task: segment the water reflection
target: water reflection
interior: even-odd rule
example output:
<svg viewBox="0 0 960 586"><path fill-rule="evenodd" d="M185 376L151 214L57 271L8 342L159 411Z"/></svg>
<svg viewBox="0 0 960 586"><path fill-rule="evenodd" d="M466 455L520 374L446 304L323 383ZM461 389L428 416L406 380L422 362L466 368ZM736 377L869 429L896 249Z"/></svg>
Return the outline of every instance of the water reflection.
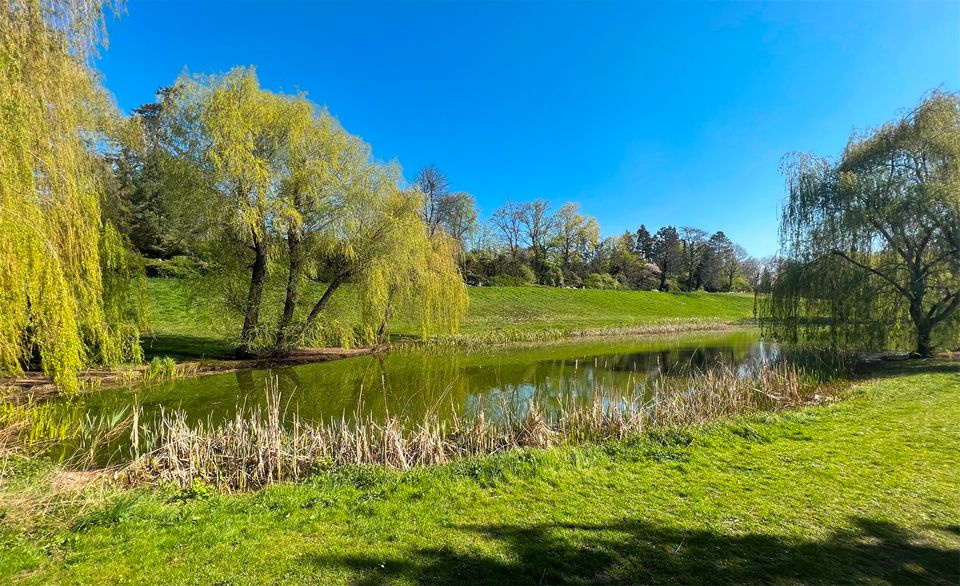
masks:
<svg viewBox="0 0 960 586"><path fill-rule="evenodd" d="M549 410L560 410L574 403L590 403L598 392L611 401L648 393L650 382L661 376L683 376L721 363L743 374L776 356L776 346L762 341L754 331L734 334L656 339L596 339L479 351L399 351L388 354L293 367L246 371L105 391L63 405L80 417L113 412L139 404L144 422L158 418L162 410L183 409L192 421L217 421L234 416L238 410L265 403L265 385L270 378L277 379L290 417L295 412L306 421L326 421L358 414L380 420L390 415L417 420L432 411L443 417L472 414L481 403L489 413L517 413L534 399Z"/></svg>

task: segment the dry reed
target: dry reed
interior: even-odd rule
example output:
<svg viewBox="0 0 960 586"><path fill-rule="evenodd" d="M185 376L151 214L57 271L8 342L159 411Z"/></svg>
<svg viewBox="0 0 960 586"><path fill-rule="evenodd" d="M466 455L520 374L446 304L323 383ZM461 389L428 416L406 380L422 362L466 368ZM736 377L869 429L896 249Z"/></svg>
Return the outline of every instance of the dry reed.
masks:
<svg viewBox="0 0 960 586"><path fill-rule="evenodd" d="M380 421L357 414L327 423L304 422L296 412L288 414L275 382L268 383L266 406L239 410L233 419L218 424L190 425L184 412L165 412L154 425L136 426L137 445L153 446L137 454L121 475L127 482L171 482L188 487L197 479L226 490L254 489L276 481L297 481L319 468L370 464L405 470L413 467L440 465L461 458L493 454L512 449L628 439L652 428L688 427L718 418L779 409L824 399L813 393L817 381L788 363L758 365L747 373L721 366L681 379L661 377L642 396L618 397L597 392L588 406L572 402L551 413L537 400L515 411L492 419L481 405L471 416L454 415L445 421L435 412L416 422L392 416Z"/></svg>

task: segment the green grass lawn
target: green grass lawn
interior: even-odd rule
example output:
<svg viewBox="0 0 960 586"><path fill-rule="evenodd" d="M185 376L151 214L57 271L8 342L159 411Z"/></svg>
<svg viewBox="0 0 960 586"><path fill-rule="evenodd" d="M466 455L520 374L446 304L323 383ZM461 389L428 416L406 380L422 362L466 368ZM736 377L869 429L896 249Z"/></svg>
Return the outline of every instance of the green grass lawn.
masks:
<svg viewBox="0 0 960 586"><path fill-rule="evenodd" d="M927 363L856 386L844 402L718 423L702 430L656 434L634 442L522 452L405 473L363 468L320 473L303 485L276 485L256 493L220 496L207 490L145 489L120 493L108 506L87 512L72 528L24 532L5 526L0 554L0 582L59 583L376 583L741 582L877 582L958 584L960 571L960 364Z"/></svg>
<svg viewBox="0 0 960 586"><path fill-rule="evenodd" d="M593 329L642 325L675 320L739 320L753 317L753 296L748 294L668 293L649 291L619 291L566 289L531 287L473 287L469 289L470 307L462 328L465 333L510 328L547 329Z"/></svg>
<svg viewBox="0 0 960 586"><path fill-rule="evenodd" d="M753 295L735 294L677 293L559 289L536 287L470 287L470 308L461 328L464 334L482 336L500 331L529 332L540 330L584 330L640 326L677 321L734 321L753 318ZM192 294L181 282L173 279L150 279L148 283L150 332L143 339L148 357L167 355L177 358L201 356L216 357L228 354L233 345L229 340L239 331L239 320L236 316L208 305L203 298ZM347 286L338 291L328 311L330 315L349 320L357 318L358 311L355 288ZM399 320L393 326L394 333L403 336L418 336L419 330L415 324ZM268 294L271 307L283 305L278 293ZM320 296L314 286L305 297L309 299Z"/></svg>

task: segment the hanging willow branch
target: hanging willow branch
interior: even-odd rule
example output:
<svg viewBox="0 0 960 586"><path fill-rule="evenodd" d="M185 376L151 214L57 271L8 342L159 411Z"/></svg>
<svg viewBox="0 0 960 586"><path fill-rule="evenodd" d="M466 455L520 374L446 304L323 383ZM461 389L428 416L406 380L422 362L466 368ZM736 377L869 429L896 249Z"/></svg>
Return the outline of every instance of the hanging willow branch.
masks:
<svg viewBox="0 0 960 586"><path fill-rule="evenodd" d="M224 75L180 77L164 112L164 145L171 155L193 167L203 179L198 189L213 205L190 205L209 227L208 241L219 242L214 260L234 308L239 308L244 320L240 337L243 352L283 354L304 343L373 343L385 335L390 317L406 317L418 322L424 335L440 330L454 332L466 310L467 296L451 239L439 233L432 235L419 214L423 204L418 191L403 192L399 166L376 161L367 143L343 129L334 117L300 95L280 94L261 88L253 69L237 68ZM334 313L330 303L340 286L354 283L363 309L360 324ZM271 277L286 282L282 307L273 306L267 292ZM312 297L303 286L308 280L324 284L323 294Z"/></svg>
<svg viewBox="0 0 960 586"><path fill-rule="evenodd" d="M113 364L129 358L139 359L138 326L140 319L136 264L118 234L102 224L100 205L101 189L91 154L91 142L111 114L108 101L89 66L89 59L103 40L104 2L89 0L56 1L10 0L0 5L0 235L0 366L0 374L17 374L26 367L39 366L67 391L77 388L77 372L90 362Z"/></svg>
<svg viewBox="0 0 960 586"><path fill-rule="evenodd" d="M827 341L833 345L873 350L900 346L912 349L918 355L929 356L937 345L953 348L960 342L960 163L960 96L936 91L905 117L871 132L853 136L837 162L808 155L793 155L784 161L788 198L784 208L781 232L785 260L769 303L764 308L765 325L776 335L790 340Z"/></svg>

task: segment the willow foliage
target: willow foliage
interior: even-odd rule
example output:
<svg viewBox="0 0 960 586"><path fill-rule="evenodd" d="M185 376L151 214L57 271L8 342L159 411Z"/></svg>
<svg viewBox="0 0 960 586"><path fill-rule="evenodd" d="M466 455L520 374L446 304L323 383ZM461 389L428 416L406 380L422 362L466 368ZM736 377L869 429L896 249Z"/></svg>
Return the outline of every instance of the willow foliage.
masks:
<svg viewBox="0 0 960 586"><path fill-rule="evenodd" d="M368 144L345 131L324 111L315 120L320 127L331 130L324 135L329 144L327 161L331 168L321 193L303 205L301 217L313 230L307 233L308 276L316 280L329 280L328 292L332 292L341 283L353 279L359 286L362 322L358 326L360 342L373 343L384 336L391 317L402 316L418 321L423 336L439 331L455 332L466 310L467 294L456 258L457 242L440 232L431 235L420 213L423 206L420 191L400 189L400 169L395 165L374 161ZM306 325L321 316L316 304Z"/></svg>
<svg viewBox="0 0 960 586"><path fill-rule="evenodd" d="M421 217L422 202L417 194L397 191L384 202L386 220L390 223L389 230L381 240L382 253L372 258L360 279L363 307L364 337L368 342L381 341L391 316L403 316L414 320L420 325L421 337L426 338L436 333L456 333L467 308L468 298L456 258L460 242L442 231L435 231L431 236Z"/></svg>
<svg viewBox="0 0 960 586"><path fill-rule="evenodd" d="M936 345L952 347L960 343L958 316L960 308L960 96L936 91L904 118L851 139L837 163L809 155L797 155L785 160L789 196L783 213L782 232L786 261L765 311L767 326L780 336L793 340L824 340L836 346L872 349L911 345L918 355L929 356Z"/></svg>
<svg viewBox="0 0 960 586"><path fill-rule="evenodd" d="M91 154L92 143L110 116L109 104L88 62L102 38L103 3L93 0L63 0L59 1L9 0L0 6L0 235L0 370L12 375L37 362L65 391L77 388L77 372L90 362L114 364L129 358L139 359L138 325L141 315L136 286L137 266L121 237L101 220L101 188Z"/></svg>
<svg viewBox="0 0 960 586"><path fill-rule="evenodd" d="M420 199L415 194L402 191L399 167L374 160L369 145L344 130L334 117L302 96L278 94L261 88L253 70L240 68L220 76L182 76L175 88L165 116L167 151L189 162L205 179L201 188L213 204L195 206L205 220L224 282L218 289L228 292L245 317L240 337L244 351L287 351L298 344L335 335L341 343L372 342L383 332L390 314L417 318L425 332L456 329L466 306L466 292L449 240L431 236L419 215ZM327 303L342 284L356 282L363 308L362 323L347 326L341 316L332 315ZM272 306L273 298L264 290L285 276L286 294L282 308ZM307 280L328 285L320 299L304 299L304 285ZM279 315L275 328L270 320Z"/></svg>
<svg viewBox="0 0 960 586"><path fill-rule="evenodd" d="M289 214L289 205L284 199L282 180L289 148L310 122L310 109L296 96L284 96L261 89L254 71L239 67L223 75L201 76L181 76L165 105L163 137L166 149L196 171L202 179L195 187L206 195L206 202L195 208L208 232L206 236L218 253L215 259L223 275L232 278L231 291L246 277L246 292L233 302L244 313L240 339L242 352L247 353L259 346L264 335L260 317L263 296L271 263L278 256L273 247L278 226ZM193 201L184 201L185 205L194 205Z"/></svg>

